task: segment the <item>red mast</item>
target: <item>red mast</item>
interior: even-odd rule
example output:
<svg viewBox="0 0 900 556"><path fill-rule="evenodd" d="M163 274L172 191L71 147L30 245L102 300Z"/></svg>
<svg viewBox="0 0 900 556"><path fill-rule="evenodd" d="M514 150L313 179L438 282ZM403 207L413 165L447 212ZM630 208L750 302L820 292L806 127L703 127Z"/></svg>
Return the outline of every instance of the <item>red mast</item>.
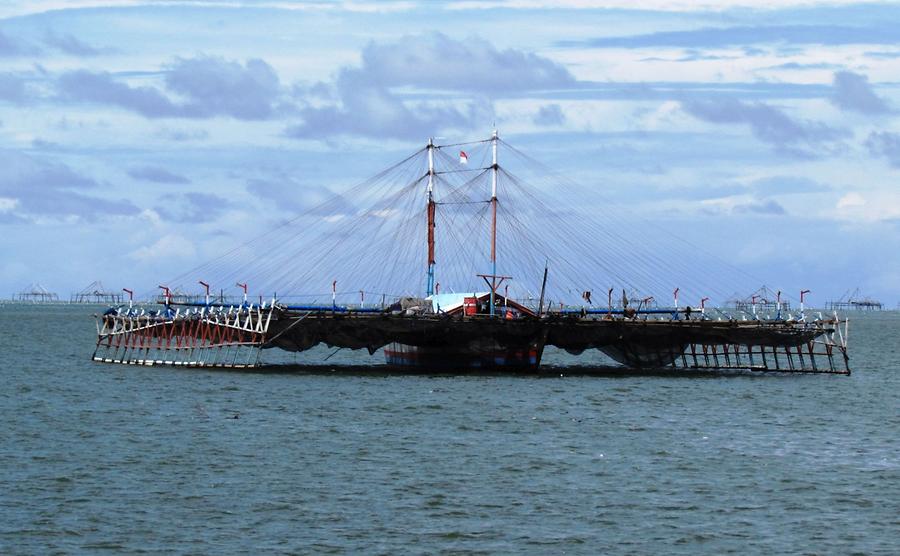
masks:
<svg viewBox="0 0 900 556"><path fill-rule="evenodd" d="M490 315L494 317L495 311L495 291L498 286L497 279L496 249L497 201L497 182L499 169L497 155L497 147L498 133L494 129L492 137L492 179L491 202L492 216L491 239L491 247L492 279L490 298Z"/></svg>
<svg viewBox="0 0 900 556"><path fill-rule="evenodd" d="M427 209L427 231L428 253L428 267L426 293L429 297L434 294L435 237L435 219L436 207L433 196L434 160L433 154L434 150L433 138L430 138L428 144L428 181L427 192L428 196Z"/></svg>

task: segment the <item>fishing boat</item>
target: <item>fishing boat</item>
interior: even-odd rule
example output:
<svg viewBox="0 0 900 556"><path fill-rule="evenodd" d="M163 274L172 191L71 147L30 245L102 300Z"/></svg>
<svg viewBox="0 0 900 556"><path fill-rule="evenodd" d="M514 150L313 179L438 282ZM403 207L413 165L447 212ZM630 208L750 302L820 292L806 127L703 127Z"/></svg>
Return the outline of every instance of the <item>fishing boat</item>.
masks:
<svg viewBox="0 0 900 556"><path fill-rule="evenodd" d="M847 346L848 321L837 316L808 315L801 300L799 312L779 306L774 314L717 311L713 317L701 291L698 308L678 302L683 287L674 287L671 306L659 307L660 289L667 279L695 281L696 265L684 264L685 254L666 248L641 252L648 242L634 239L642 228L627 231L628 221L603 228L621 215L614 209L600 219L578 214L578 207L562 211L540 200L541 190L531 188L499 163L500 144L525 157L500 139L496 130L489 139L440 146L430 139L424 147L336 200L331 200L201 266L189 270L171 281L195 280L205 288L205 295L175 300L165 285L157 308L123 304L98 317L94 361L126 364L245 368L265 364L261 354L272 349L301 353L319 345L384 354L388 366L423 371L488 371L533 372L541 368L545 348L552 347L572 354L599 353L612 363L634 369L735 369L756 371L850 373ZM216 272L219 283L236 282L244 292L240 299L211 296L208 275ZM330 302L302 290L330 282ZM248 293L248 276L271 294L254 299ZM351 207L373 190L380 195L365 208ZM614 280L622 283L606 289L605 304L591 293ZM627 295L626 284L634 290L655 288L655 295ZM501 250L505 255L501 274L498 261ZM501 203L501 184L509 188ZM661 260L659 253L670 253L670 260ZM338 283L353 285L339 292ZM712 265L702 273L715 274ZM356 304L346 299L358 294Z"/></svg>

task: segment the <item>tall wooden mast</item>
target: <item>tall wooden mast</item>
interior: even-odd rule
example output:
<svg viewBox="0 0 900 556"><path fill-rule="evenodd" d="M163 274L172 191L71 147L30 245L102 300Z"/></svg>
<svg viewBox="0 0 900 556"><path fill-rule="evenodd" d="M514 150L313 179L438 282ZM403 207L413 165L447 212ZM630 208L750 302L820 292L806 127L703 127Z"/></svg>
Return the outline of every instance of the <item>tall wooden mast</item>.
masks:
<svg viewBox="0 0 900 556"><path fill-rule="evenodd" d="M434 147L433 138L429 138L428 147L428 167L427 190L427 230L428 252L428 264L426 293L429 297L434 294L435 239L435 204L433 196L434 176Z"/></svg>
<svg viewBox="0 0 900 556"><path fill-rule="evenodd" d="M494 317L495 311L495 293L497 286L496 238L497 228L497 185L499 169L498 164L497 148L498 140L498 131L494 129L491 141L492 145L492 176L491 199L492 224L491 229L491 249L492 279L490 297L490 315Z"/></svg>

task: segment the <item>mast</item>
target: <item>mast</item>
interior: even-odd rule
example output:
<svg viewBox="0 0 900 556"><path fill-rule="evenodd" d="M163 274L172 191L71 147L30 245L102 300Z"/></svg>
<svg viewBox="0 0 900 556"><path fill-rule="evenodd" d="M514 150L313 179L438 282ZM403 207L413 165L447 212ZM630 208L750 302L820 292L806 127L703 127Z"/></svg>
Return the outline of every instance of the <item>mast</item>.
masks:
<svg viewBox="0 0 900 556"><path fill-rule="evenodd" d="M496 240L497 208L497 184L499 171L497 154L498 134L496 128L493 132L491 141L492 145L492 172L491 205L492 218L491 237L492 284L490 295L490 314L493 318L495 314L495 292L497 285Z"/></svg>
<svg viewBox="0 0 900 556"><path fill-rule="evenodd" d="M543 279L541 288L539 304L538 311L538 316L540 317L543 311L545 291L547 281L549 261L545 262L545 267L543 275Z"/></svg>
<svg viewBox="0 0 900 556"><path fill-rule="evenodd" d="M434 147L433 138L429 138L427 149L428 151L428 169L427 192L427 226L428 260L427 281L426 292L427 296L432 296L434 293L435 240L434 232L435 226L435 204L433 196L434 174Z"/></svg>

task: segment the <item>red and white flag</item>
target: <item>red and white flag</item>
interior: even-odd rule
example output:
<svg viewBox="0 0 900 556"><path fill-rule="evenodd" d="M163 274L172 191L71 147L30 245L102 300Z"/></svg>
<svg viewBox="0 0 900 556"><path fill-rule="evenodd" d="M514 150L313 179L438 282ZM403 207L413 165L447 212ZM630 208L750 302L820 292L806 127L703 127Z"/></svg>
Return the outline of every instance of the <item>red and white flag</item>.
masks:
<svg viewBox="0 0 900 556"><path fill-rule="evenodd" d="M468 162L468 158L467 154L463 151L460 151L459 156L459 160L460 164L467 164Z"/></svg>

